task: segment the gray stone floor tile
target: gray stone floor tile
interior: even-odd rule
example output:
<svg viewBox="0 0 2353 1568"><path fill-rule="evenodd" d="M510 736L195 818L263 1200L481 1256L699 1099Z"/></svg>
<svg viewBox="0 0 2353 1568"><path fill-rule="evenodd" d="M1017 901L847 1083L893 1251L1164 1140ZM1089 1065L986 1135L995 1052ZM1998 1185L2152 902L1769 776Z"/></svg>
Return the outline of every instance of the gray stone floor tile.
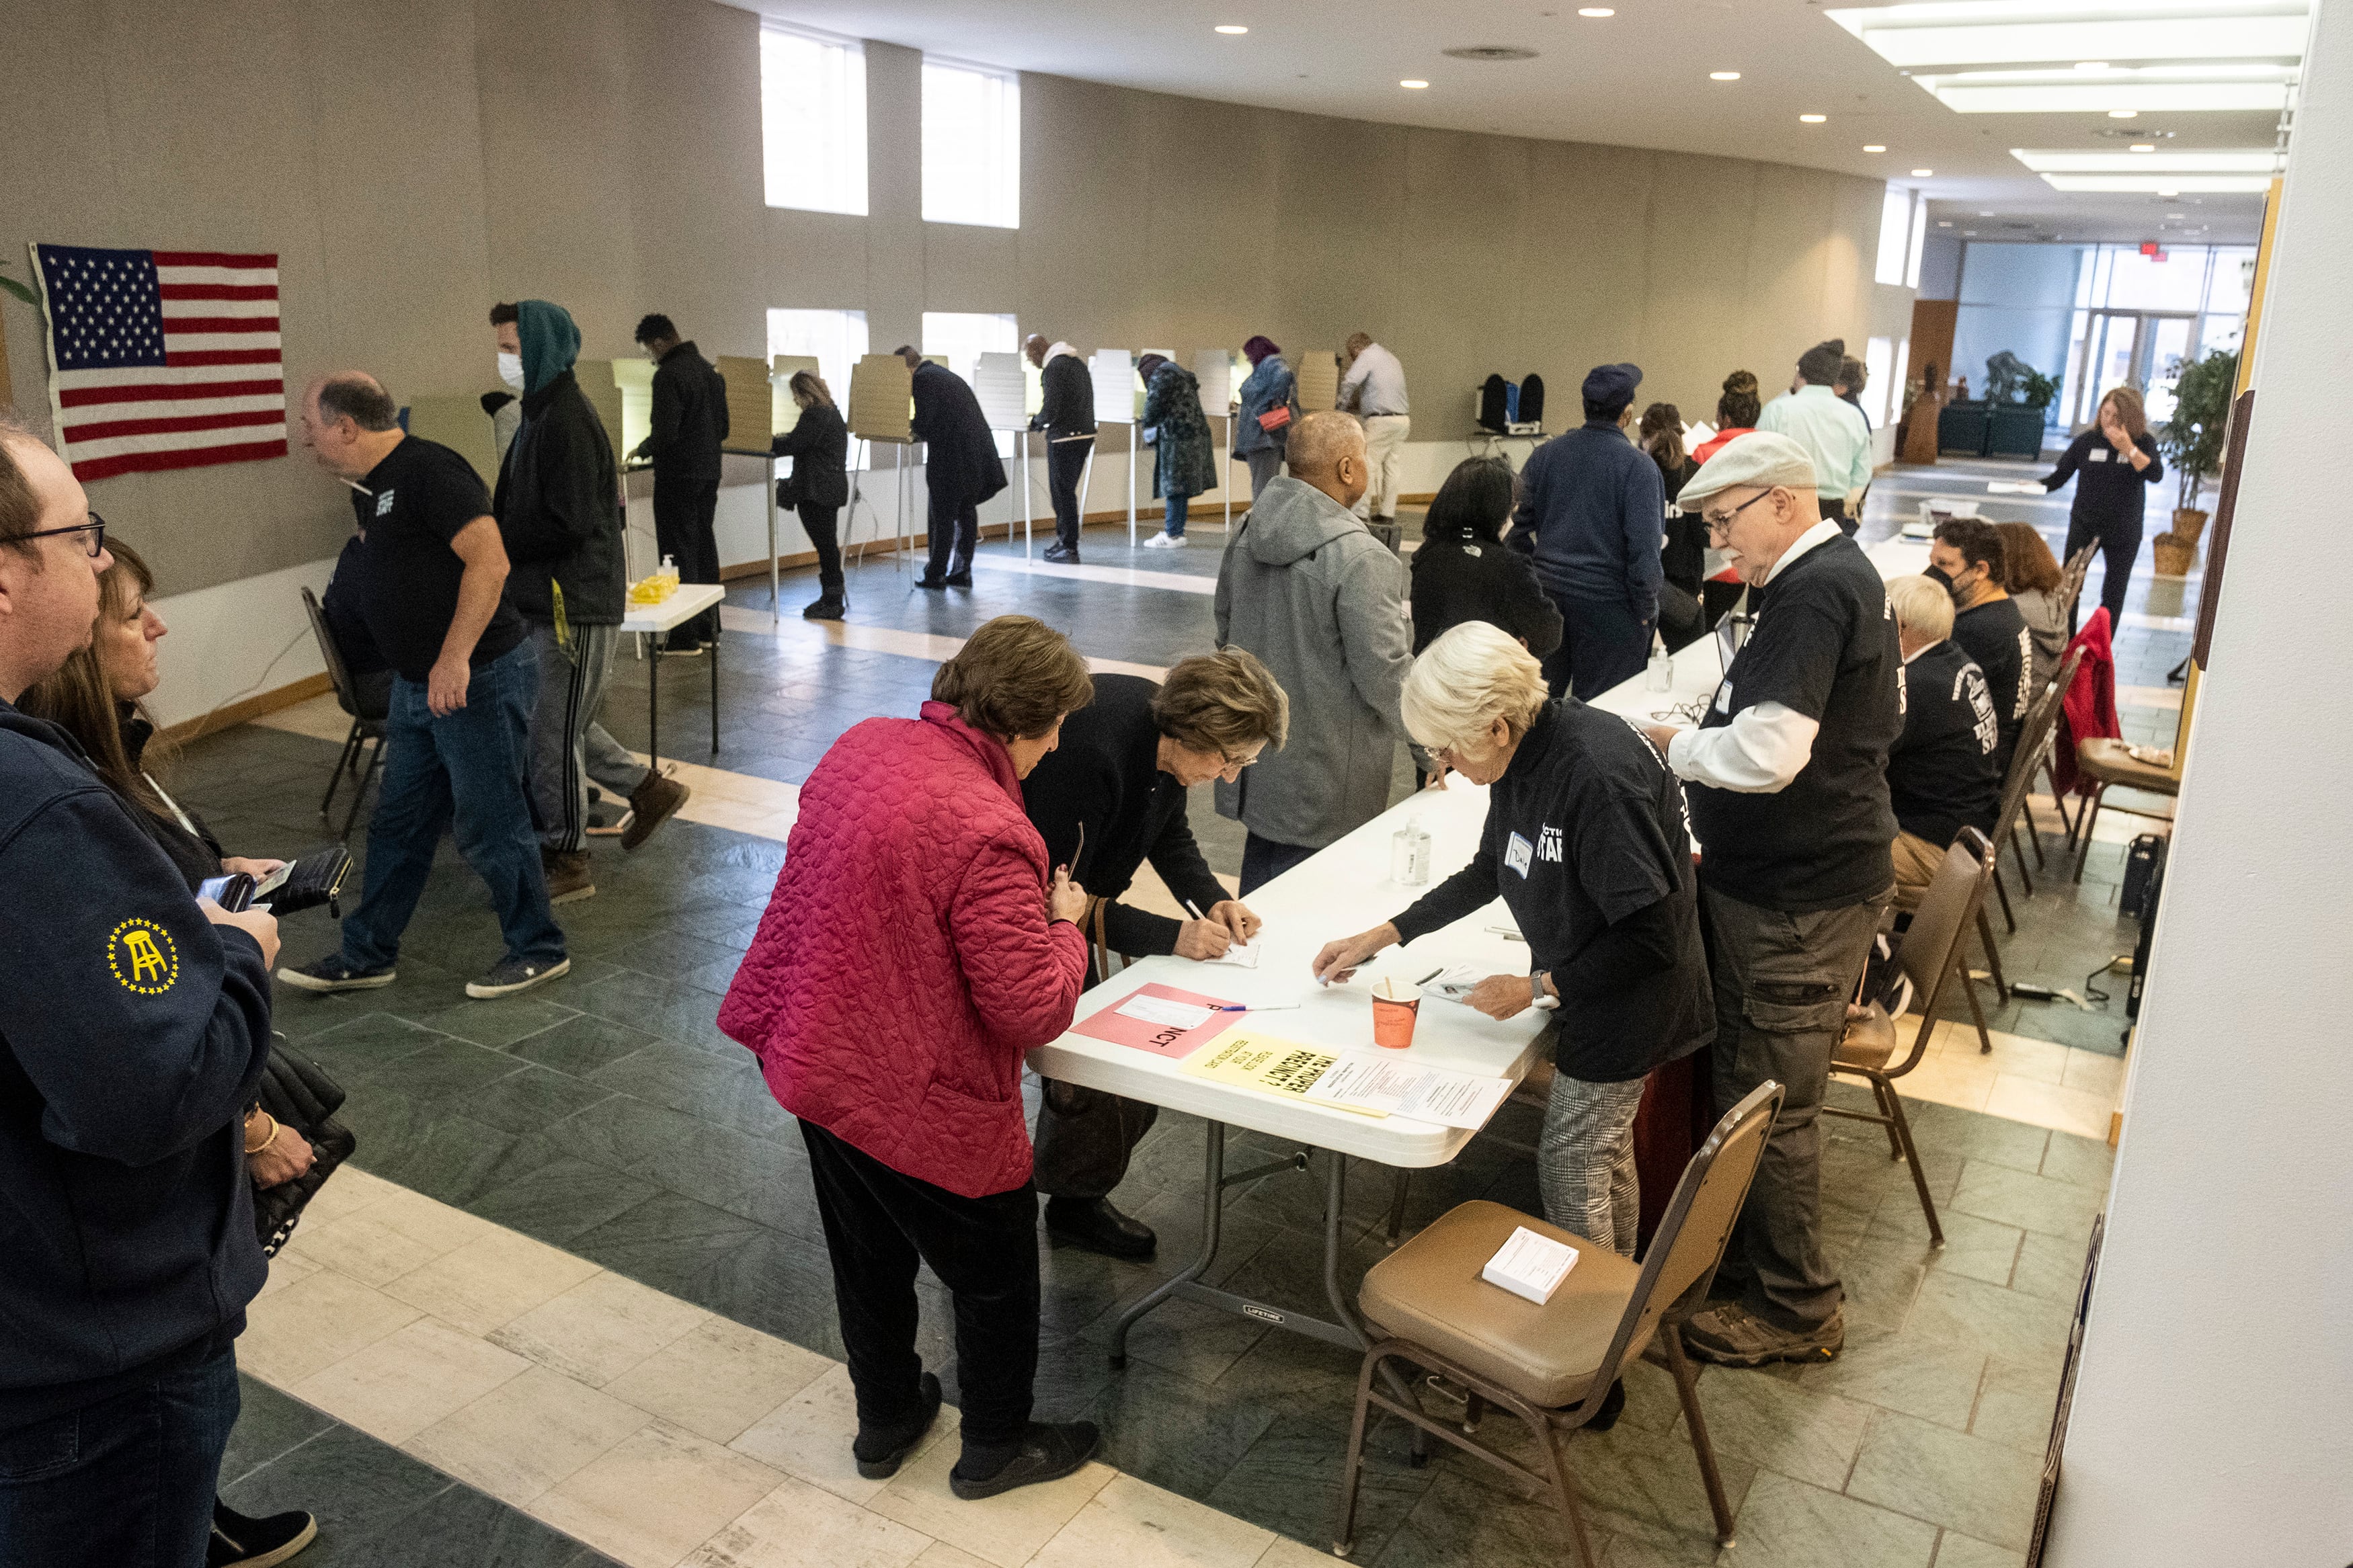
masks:
<svg viewBox="0 0 2353 1568"><path fill-rule="evenodd" d="M1377 1557L1369 1560L1379 1568L1452 1568L1471 1563L1497 1568L1558 1568L1577 1559L1566 1520L1550 1506L1497 1508L1492 1489L1459 1473L1440 1474L1404 1519L1397 1524ZM1611 1537L1588 1515L1588 1538L1598 1554L1608 1552Z"/></svg>
<svg viewBox="0 0 2353 1568"><path fill-rule="evenodd" d="M2024 1568L2024 1553L1990 1544L1948 1530L1942 1533L1936 1561L1936 1568Z"/></svg>
<svg viewBox="0 0 2353 1568"><path fill-rule="evenodd" d="M2087 1245L2029 1232L2024 1238L2018 1265L2010 1284L2018 1292L2073 1306L2081 1292L2088 1249Z"/></svg>
<svg viewBox="0 0 2353 1568"><path fill-rule="evenodd" d="M1699 1404L1717 1455L1737 1455L1764 1469L1833 1491L1842 1490L1873 1408L1862 1403L1753 1372L1708 1367L1698 1379ZM1687 1440L1687 1431L1679 1415L1671 1435Z"/></svg>
<svg viewBox="0 0 2353 1568"><path fill-rule="evenodd" d="M463 1098L463 1110L473 1119L513 1134L534 1133L608 1097L614 1089L526 1062L514 1070Z"/></svg>
<svg viewBox="0 0 2353 1568"><path fill-rule="evenodd" d="M1341 1468L1345 1454L1352 1407L1348 1402L1319 1401L1279 1405L1272 1420L1219 1483L1201 1500L1223 1511L1325 1551L1330 1547L1336 1524ZM1376 1422L1368 1434L1355 1522L1353 1561L1377 1562L1392 1535L1440 1476L1434 1467L1417 1468L1408 1463L1408 1430L1400 1421Z"/></svg>
<svg viewBox="0 0 2353 1568"><path fill-rule="evenodd" d="M1801 1367L1785 1365L1770 1369L1764 1374L1788 1381L1810 1391L1827 1393L1926 1419L1959 1430L1967 1428L1988 1358L1986 1352L1973 1344L1947 1342L1918 1331L1894 1332L1864 1324L1850 1331L1841 1357L1830 1363Z"/></svg>
<svg viewBox="0 0 2353 1568"><path fill-rule="evenodd" d="M604 1066L655 1043L659 1037L612 1020L584 1013L517 1041L507 1047L510 1054L577 1078L588 1078Z"/></svg>
<svg viewBox="0 0 2353 1568"><path fill-rule="evenodd" d="M1965 1171L1952 1203L1956 1210L2073 1242L2088 1240L2093 1220L2105 1205L2105 1192L1987 1163L1974 1163Z"/></svg>
<svg viewBox="0 0 2353 1568"><path fill-rule="evenodd" d="M579 1235L607 1223L655 1194L659 1190L653 1184L582 1161L561 1157L480 1194L465 1206L470 1213L554 1246L567 1247Z"/></svg>
<svg viewBox="0 0 2353 1568"><path fill-rule="evenodd" d="M240 1411L225 1451L219 1470L221 1489L227 1489L255 1469L337 1425L332 1417L255 1378L239 1373Z"/></svg>
<svg viewBox="0 0 2353 1568"><path fill-rule="evenodd" d="M1897 1414L1883 1413L1872 1424L1847 1489L1849 1496L2015 1550L2027 1544L2039 1488L2040 1459L2000 1444Z"/></svg>
<svg viewBox="0 0 2353 1568"><path fill-rule="evenodd" d="M779 1106L761 1073L757 1058L739 1047L730 1058L700 1047L659 1040L628 1056L615 1059L587 1075L589 1082L761 1138L791 1131L793 1119Z"/></svg>
<svg viewBox="0 0 2353 1568"><path fill-rule="evenodd" d="M463 1111L473 1098L504 1077L524 1070L525 1065L505 1052L438 1035L393 1059L370 1060L344 1074L344 1088L354 1095L391 1089L419 1104L447 1105Z"/></svg>
<svg viewBox="0 0 2353 1568"><path fill-rule="evenodd" d="M397 1521L397 1527L377 1532L346 1559L356 1568L575 1568L587 1550L577 1541L470 1487L453 1484ZM591 1561L604 1561L591 1552Z"/></svg>
<svg viewBox="0 0 2353 1568"><path fill-rule="evenodd" d="M322 1545L334 1542L337 1559L386 1531L455 1483L446 1475L349 1427L336 1425L222 1489L222 1499L241 1512L259 1517L295 1509L311 1510L319 1520Z"/></svg>
<svg viewBox="0 0 2353 1568"><path fill-rule="evenodd" d="M451 1005L407 1015L417 1024L480 1046L504 1049L523 1038L579 1015L577 1010L547 999L543 993L485 1001L465 1000Z"/></svg>
<svg viewBox="0 0 2353 1568"><path fill-rule="evenodd" d="M2056 1364L2063 1355L2069 1330L2071 1303L2044 1300L1957 1276L1936 1274L1925 1280L1913 1317L1906 1322L1906 1332L1955 1346L1978 1349L1990 1357L2030 1364Z"/></svg>
<svg viewBox="0 0 2353 1568"><path fill-rule="evenodd" d="M1725 1560L1746 1568L1927 1568L1938 1537L1935 1526L1831 1491L1769 1473L1758 1475L1741 1510L1736 1547ZM1609 1568L1645 1568L1653 1563L1706 1563L1706 1558L1656 1558L1642 1551L1621 1548L1608 1559Z"/></svg>
<svg viewBox="0 0 2353 1568"><path fill-rule="evenodd" d="M2112 1179L2115 1153L2104 1142L2054 1131L2039 1173L2047 1178L2085 1187L2105 1194Z"/></svg>
<svg viewBox="0 0 2353 1568"><path fill-rule="evenodd" d="M765 1163L756 1139L691 1115L617 1094L550 1126L548 1134L567 1145L574 1156L650 1181L668 1191L711 1203L745 1191Z"/></svg>
<svg viewBox="0 0 2353 1568"><path fill-rule="evenodd" d="M1145 1363L1134 1361L1110 1379L1089 1415L1105 1432L1103 1460L1128 1473L1153 1476L1155 1484L1197 1500L1206 1500L1276 1418L1278 1405L1197 1382Z"/></svg>
<svg viewBox="0 0 2353 1568"><path fill-rule="evenodd" d="M2022 1230L1946 1206L1939 1215L1946 1243L1940 1249L1930 1245L1926 1221L1915 1200L1907 1205L1891 1201L1875 1218L1864 1237L1866 1246L1901 1250L1900 1255L1916 1258L1927 1268L2004 1286L2010 1284L2025 1234Z"/></svg>
<svg viewBox="0 0 2353 1568"><path fill-rule="evenodd" d="M360 1168L455 1206L461 1206L554 1161L554 1149L523 1140L471 1119L445 1105L421 1104L396 1091L373 1089L350 1098L340 1115L358 1138L353 1162Z"/></svg>
<svg viewBox="0 0 2353 1568"><path fill-rule="evenodd" d="M1989 1363L1969 1430L1972 1434L2040 1458L2046 1452L2055 1412L2062 1372L2060 1364L2022 1364L1996 1360Z"/></svg>

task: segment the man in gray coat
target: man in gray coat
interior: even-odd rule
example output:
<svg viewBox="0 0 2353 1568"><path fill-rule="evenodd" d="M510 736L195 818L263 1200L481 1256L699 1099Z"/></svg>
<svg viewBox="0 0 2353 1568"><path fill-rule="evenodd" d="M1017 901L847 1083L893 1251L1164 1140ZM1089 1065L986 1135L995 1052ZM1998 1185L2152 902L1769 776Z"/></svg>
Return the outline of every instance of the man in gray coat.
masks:
<svg viewBox="0 0 2353 1568"><path fill-rule="evenodd" d="M1407 569L1350 510L1365 492L1369 479L1363 424L1348 413L1322 411L1298 421L1288 438L1289 476L1271 479L1227 544L1214 600L1219 647L1240 647L1264 662L1290 698L1293 721L1287 742L1230 784L1217 785L1217 809L1248 827L1240 888L1244 896L1387 809L1397 743L1406 738L1398 700L1411 661Z"/></svg>

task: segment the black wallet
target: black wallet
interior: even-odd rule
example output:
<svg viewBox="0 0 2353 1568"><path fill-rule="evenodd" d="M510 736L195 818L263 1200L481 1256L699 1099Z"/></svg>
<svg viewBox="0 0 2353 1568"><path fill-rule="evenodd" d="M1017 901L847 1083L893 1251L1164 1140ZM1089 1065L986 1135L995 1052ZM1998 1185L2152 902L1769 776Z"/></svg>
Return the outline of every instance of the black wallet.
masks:
<svg viewBox="0 0 2353 1568"><path fill-rule="evenodd" d="M290 863L280 879L257 888L253 902L268 905L273 915L280 916L325 904L335 917L340 919L339 894L351 868L351 856L338 845Z"/></svg>

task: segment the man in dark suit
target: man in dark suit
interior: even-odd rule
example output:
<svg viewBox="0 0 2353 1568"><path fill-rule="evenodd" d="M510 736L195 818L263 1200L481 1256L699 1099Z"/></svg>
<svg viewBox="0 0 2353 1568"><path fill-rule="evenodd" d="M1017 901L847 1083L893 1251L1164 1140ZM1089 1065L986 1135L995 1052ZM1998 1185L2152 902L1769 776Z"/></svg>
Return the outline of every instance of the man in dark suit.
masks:
<svg viewBox="0 0 2353 1568"><path fill-rule="evenodd" d="M681 340L670 317L655 312L640 319L635 339L657 362L652 388L651 431L634 454L655 465L653 509L658 552L675 560L682 584L717 584L720 580L713 521L721 476L721 449L730 432L725 384L715 367L701 356L696 342ZM680 626L670 634L666 651L695 653L717 637L717 615L714 609Z"/></svg>
<svg viewBox="0 0 2353 1568"><path fill-rule="evenodd" d="M978 534L977 506L1005 489L1008 481L992 431L969 384L944 366L925 360L915 348L902 344L897 351L913 370L913 435L925 445L929 565L916 586L931 590L971 586L970 564Z"/></svg>

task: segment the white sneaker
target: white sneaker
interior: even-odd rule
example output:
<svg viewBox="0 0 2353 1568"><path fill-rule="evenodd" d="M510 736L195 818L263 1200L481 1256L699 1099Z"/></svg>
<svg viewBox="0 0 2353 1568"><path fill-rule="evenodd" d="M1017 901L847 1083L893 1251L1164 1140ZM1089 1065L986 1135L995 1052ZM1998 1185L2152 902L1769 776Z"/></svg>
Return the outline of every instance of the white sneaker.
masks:
<svg viewBox="0 0 2353 1568"><path fill-rule="evenodd" d="M1145 548L1156 549L1178 549L1187 547L1183 537L1172 536L1165 532L1148 536L1143 542Z"/></svg>

